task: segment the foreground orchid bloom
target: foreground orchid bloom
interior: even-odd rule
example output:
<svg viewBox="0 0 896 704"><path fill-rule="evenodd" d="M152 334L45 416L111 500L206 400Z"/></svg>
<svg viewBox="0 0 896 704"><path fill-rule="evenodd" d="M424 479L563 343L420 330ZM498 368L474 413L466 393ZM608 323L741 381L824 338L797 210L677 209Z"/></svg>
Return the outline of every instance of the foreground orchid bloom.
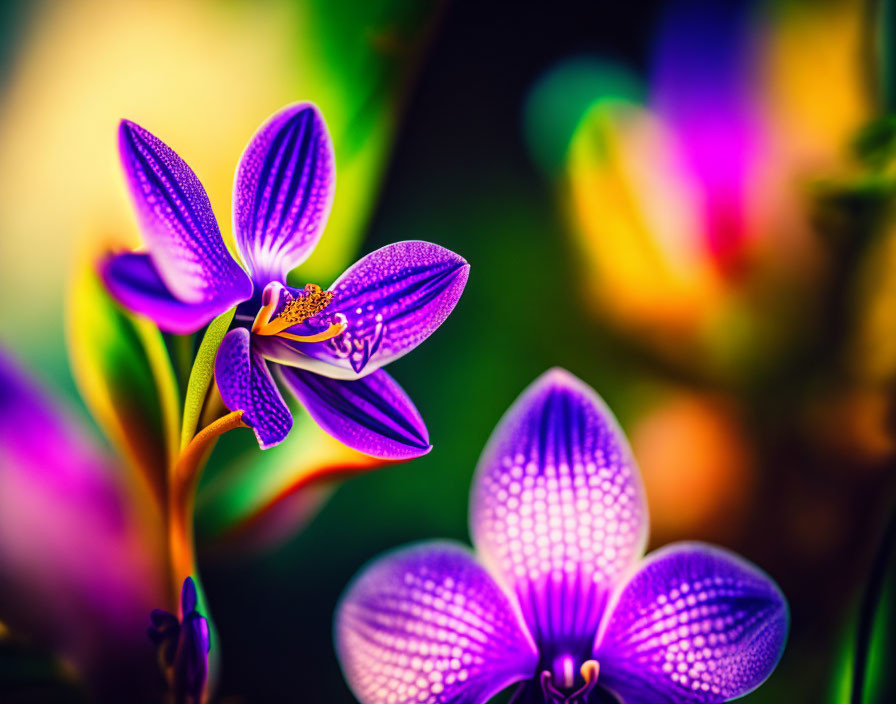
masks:
<svg viewBox="0 0 896 704"><path fill-rule="evenodd" d="M262 449L281 443L292 427L293 418L271 376L269 362L274 362L280 377L324 430L354 449L379 458L404 459L425 454L430 448L424 421L400 386L380 367L410 351L437 329L458 302L470 269L463 258L437 245L419 241L398 242L369 254L350 267L327 291L309 283L301 290L286 285L286 274L307 259L318 241L330 210L335 180L332 146L322 116L310 103L287 106L264 123L244 151L235 177L233 217L237 248L251 275L247 275L227 251L207 196L196 175L174 151L139 125L123 120L119 135L120 152L148 251L110 256L100 269L108 289L121 304L154 320L163 331L191 334L236 305L233 325L218 349L215 372L222 399L231 411L242 411L242 422L253 428Z"/></svg>
<svg viewBox="0 0 896 704"><path fill-rule="evenodd" d="M156 609L151 612L151 625L148 631L150 638L158 647L160 664L166 674L174 701L186 704L202 704L208 678L208 654L210 650L210 632L208 621L197 611L198 595L192 578L188 577L184 582L181 599L181 618L165 610Z"/></svg>
<svg viewBox="0 0 896 704"><path fill-rule="evenodd" d="M782 652L789 625L785 598L771 579L757 568L725 550L698 543L671 544L642 560L649 525L641 480L626 441L613 416L593 390L567 372L557 369L547 372L525 391L498 425L480 461L471 491L471 530L478 555L463 546L446 542L428 542L397 550L368 566L348 589L337 609L335 631L337 651L349 685L363 704L398 704L409 702L480 704L510 685L521 681L513 699L514 704L593 704L604 701L705 703L729 700L753 690L771 674Z"/></svg>

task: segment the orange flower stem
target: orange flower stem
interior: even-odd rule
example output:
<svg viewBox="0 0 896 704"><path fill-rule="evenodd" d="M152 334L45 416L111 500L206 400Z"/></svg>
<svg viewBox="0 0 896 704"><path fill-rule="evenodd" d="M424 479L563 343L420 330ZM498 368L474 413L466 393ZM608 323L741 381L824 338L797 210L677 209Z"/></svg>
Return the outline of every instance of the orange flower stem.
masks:
<svg viewBox="0 0 896 704"><path fill-rule="evenodd" d="M180 592L184 580L195 572L195 556L193 526L193 515L196 489L208 455L217 439L224 433L239 427L248 427L241 421L242 411L234 411L214 421L197 433L180 454L171 473L168 491L168 550L170 578L173 591L173 603L179 607Z"/></svg>

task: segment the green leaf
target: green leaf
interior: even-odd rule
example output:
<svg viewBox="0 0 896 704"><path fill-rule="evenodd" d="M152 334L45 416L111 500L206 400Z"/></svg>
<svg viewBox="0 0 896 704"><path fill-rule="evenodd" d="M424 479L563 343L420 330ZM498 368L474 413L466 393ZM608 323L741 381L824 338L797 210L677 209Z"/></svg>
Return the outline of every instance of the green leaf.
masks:
<svg viewBox="0 0 896 704"><path fill-rule="evenodd" d="M896 659L896 510L891 517L874 560L860 606L854 634L852 665L846 671L851 680L848 688L844 686L840 689L842 704L873 704L896 701L896 670L892 667Z"/></svg>
<svg viewBox="0 0 896 704"><path fill-rule="evenodd" d="M121 309L107 293L94 269L92 258L87 258L78 266L71 280L67 312L67 339L73 376L86 405L106 437L124 459L144 477L157 500L163 502L167 469L177 451L179 420L179 396L175 377L162 335L150 321L130 316Z"/></svg>
<svg viewBox="0 0 896 704"><path fill-rule="evenodd" d="M214 363L217 350L230 325L236 311L236 306L216 318L208 325L191 369L184 402L183 421L180 438L180 450L184 449L195 434L214 371Z"/></svg>

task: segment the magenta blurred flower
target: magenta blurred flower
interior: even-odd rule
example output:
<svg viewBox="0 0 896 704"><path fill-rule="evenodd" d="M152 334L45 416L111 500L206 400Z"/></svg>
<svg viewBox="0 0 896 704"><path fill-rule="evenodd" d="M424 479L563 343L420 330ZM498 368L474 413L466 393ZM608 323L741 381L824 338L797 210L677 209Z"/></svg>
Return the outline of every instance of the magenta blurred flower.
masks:
<svg viewBox="0 0 896 704"><path fill-rule="evenodd" d="M471 529L477 554L463 546L444 542L423 543L393 552L364 569L348 589L336 611L335 632L337 652L349 684L363 704L418 702L480 704L511 684L521 682L512 701L516 704L594 704L601 701L707 703L739 697L761 684L773 670L783 650L788 626L787 603L775 583L757 568L723 549L697 543L672 544L642 560L649 525L641 480L626 441L613 416L593 390L567 372L555 368L538 379L510 409L493 434L476 470L471 493Z"/></svg>
<svg viewBox="0 0 896 704"><path fill-rule="evenodd" d="M206 193L195 174L173 150L137 124L123 120L119 137L121 156L149 252L111 255L100 267L108 289L125 306L150 317L165 331L190 334L237 304L233 327L221 342L214 370L223 401L233 411L240 410L264 449L280 443L287 435L294 420L271 376L270 363L322 428L347 445L377 458L404 459L427 453L430 448L425 424L405 391L380 367L414 349L446 319L462 293L470 268L464 259L446 249L423 241L399 242L375 251L351 266L327 291L312 283L299 290L285 284L287 273L307 259L319 239L330 210L335 180L332 146L324 121L315 107L307 103L288 106L264 122L245 150L235 176L233 217L237 248L251 275L247 275L227 251Z"/></svg>
<svg viewBox="0 0 896 704"><path fill-rule="evenodd" d="M148 631L150 638L158 647L160 665L166 673L171 694L176 704L201 704L208 679L208 654L210 650L210 631L207 619L199 613L197 591L192 578L188 577L184 582L181 597L181 618L165 610L155 608L151 613L151 625Z"/></svg>
<svg viewBox="0 0 896 704"><path fill-rule="evenodd" d="M158 677L143 625L150 608L164 600L167 592L163 543L164 528L144 487L134 483L123 462L114 460L90 441L89 434L73 420L0 350L0 583L0 619L15 632L25 634L70 663L98 701L143 701L153 698Z"/></svg>

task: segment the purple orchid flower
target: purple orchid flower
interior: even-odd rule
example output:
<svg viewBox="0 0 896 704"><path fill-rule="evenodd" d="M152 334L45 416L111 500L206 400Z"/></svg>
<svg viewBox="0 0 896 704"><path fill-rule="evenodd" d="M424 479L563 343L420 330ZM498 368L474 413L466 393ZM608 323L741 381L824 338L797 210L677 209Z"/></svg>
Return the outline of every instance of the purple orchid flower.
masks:
<svg viewBox="0 0 896 704"><path fill-rule="evenodd" d="M347 681L362 704L479 704L519 681L513 704L593 704L612 700L633 704L721 702L747 693L767 679L782 653L788 627L787 603L775 583L757 568L723 549L697 543L672 544L643 559L648 523L644 491L629 446L610 411L591 388L562 369L548 371L523 393L498 425L480 461L472 485L470 522L476 555L462 545L443 542L422 543L392 552L361 571L338 605L335 624L336 647Z"/></svg>
<svg viewBox="0 0 896 704"><path fill-rule="evenodd" d="M237 248L249 274L231 257L224 243L207 196L196 175L174 151L139 125L123 120L119 133L120 152L148 251L110 256L100 266L105 285L121 304L154 320L163 331L191 334L236 304L233 327L222 340L214 368L223 402L253 428L262 449L276 445L286 437L294 420L271 376L271 366L323 429L352 448L383 459L405 459L427 453L430 448L426 426L407 394L381 367L409 352L439 327L457 303L470 271L465 259L435 244L419 241L398 242L365 256L345 271L327 291L312 283L299 290L286 285L286 274L307 259L320 237L331 207L335 181L333 149L323 118L312 104L286 106L261 126L242 155L235 177L233 217Z"/></svg>
<svg viewBox="0 0 896 704"><path fill-rule="evenodd" d="M207 619L197 611L198 599L196 588L192 578L188 576L183 585L181 599L182 618L162 609L156 609L151 612L151 625L148 630L149 638L158 646L159 662L169 682L169 688L175 704L202 704L208 677L208 654L210 650L210 632Z"/></svg>

